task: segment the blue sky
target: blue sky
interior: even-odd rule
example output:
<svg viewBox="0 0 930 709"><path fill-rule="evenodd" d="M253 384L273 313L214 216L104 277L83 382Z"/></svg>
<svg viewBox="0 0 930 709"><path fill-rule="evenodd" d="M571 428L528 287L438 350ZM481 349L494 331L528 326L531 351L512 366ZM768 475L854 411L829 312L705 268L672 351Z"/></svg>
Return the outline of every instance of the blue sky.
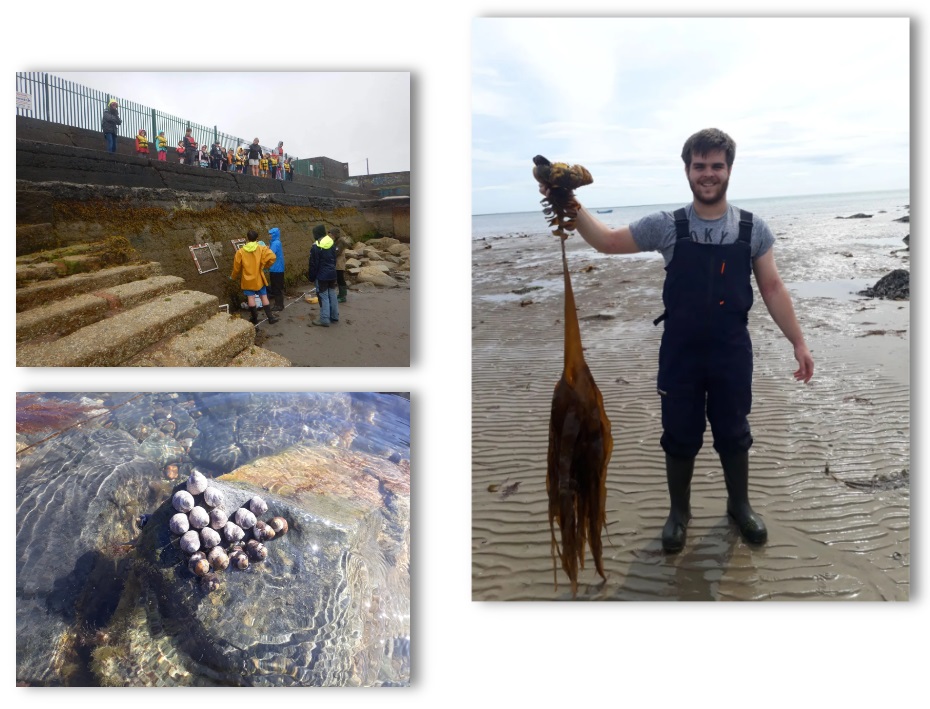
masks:
<svg viewBox="0 0 930 709"><path fill-rule="evenodd" d="M738 146L729 192L731 199L908 188L909 180L909 21L905 18L621 18L479 19L473 22L472 83L472 214L538 210L540 200L530 174L534 155L587 166L596 181L578 194L584 204L597 207L691 201L680 153L685 139L700 128L717 127L731 134Z"/></svg>

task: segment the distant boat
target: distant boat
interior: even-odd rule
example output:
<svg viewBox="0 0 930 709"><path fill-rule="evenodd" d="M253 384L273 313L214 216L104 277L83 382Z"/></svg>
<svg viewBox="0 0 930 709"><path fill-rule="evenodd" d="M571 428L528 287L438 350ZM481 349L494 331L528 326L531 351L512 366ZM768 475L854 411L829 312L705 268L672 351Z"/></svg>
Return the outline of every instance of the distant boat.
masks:
<svg viewBox="0 0 930 709"><path fill-rule="evenodd" d="M601 214L612 213L613 209L597 209L596 212L597 213Z"/></svg>

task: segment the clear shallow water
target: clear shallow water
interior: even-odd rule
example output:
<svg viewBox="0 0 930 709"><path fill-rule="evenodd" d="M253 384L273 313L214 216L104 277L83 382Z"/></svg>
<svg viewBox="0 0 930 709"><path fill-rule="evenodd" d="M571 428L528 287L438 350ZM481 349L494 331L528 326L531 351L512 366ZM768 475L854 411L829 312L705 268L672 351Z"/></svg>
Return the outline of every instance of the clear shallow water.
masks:
<svg viewBox="0 0 930 709"><path fill-rule="evenodd" d="M875 284L871 281L860 279L841 280L826 282L795 282L786 284L789 290L798 297L807 298L824 298L844 300L866 299L866 296L859 295L859 292Z"/></svg>
<svg viewBox="0 0 930 709"><path fill-rule="evenodd" d="M17 680L32 684L328 684L408 684L409 678L409 400L398 396L377 394L70 394L19 394L17 402ZM148 524L140 533L137 521L144 514L161 515L171 491L195 466L218 481L257 485L289 516L293 530L271 548L270 563L248 572L223 575L223 589L205 597L194 579L171 555L172 540L158 538L152 554ZM308 485L342 516L328 517L305 504ZM239 610L232 619L216 613L233 602ZM217 652L229 639L234 638L235 652ZM176 594L176 602L163 607L164 593ZM314 611L290 617L303 603ZM363 513L361 526L345 522Z"/></svg>

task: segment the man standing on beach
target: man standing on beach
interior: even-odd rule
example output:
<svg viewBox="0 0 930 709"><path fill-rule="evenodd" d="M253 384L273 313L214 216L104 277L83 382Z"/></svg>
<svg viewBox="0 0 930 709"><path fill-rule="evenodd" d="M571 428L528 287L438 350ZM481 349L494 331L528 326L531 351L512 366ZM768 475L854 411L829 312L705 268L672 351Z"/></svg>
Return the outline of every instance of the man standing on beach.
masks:
<svg viewBox="0 0 930 709"><path fill-rule="evenodd" d="M748 497L749 449L753 442L747 417L751 409L752 349L747 323L753 297L749 273L754 273L763 300L774 321L792 345L799 367L793 377L807 383L813 374L813 360L795 316L792 300L778 273L773 253L774 235L760 218L727 203L726 194L735 154L735 141L719 129L704 129L687 139L681 155L693 197L693 203L672 213L658 212L612 230L581 206L577 215L576 229L591 246L604 253L627 254L643 251L661 251L667 267L663 295L665 311L655 322L665 322L660 352L657 387L661 400L663 434L660 442L666 454L666 469L671 511L661 533L664 551L675 554L685 546L687 526L691 518L690 491L695 459L703 443L706 419L710 419L715 448L721 460L728 495L727 510L746 542L764 544L768 534L762 519L751 508Z"/></svg>

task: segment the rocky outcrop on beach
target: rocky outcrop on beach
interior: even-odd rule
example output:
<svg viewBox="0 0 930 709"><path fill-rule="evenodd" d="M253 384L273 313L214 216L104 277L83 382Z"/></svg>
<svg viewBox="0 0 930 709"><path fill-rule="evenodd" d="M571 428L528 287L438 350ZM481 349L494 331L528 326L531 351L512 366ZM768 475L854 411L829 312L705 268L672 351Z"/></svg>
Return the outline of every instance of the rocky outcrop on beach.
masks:
<svg viewBox="0 0 930 709"><path fill-rule="evenodd" d="M859 219L870 218L874 215L862 213L857 213L847 217L839 216L835 217L838 219Z"/></svg>
<svg viewBox="0 0 930 709"><path fill-rule="evenodd" d="M346 273L357 283L370 283L377 286L390 287L409 286L410 262L410 245L390 237L385 237L356 243L351 249L346 251Z"/></svg>
<svg viewBox="0 0 930 709"><path fill-rule="evenodd" d="M902 269L896 269L880 279L874 286L859 292L858 294L867 296L892 300L909 300L909 272Z"/></svg>
<svg viewBox="0 0 930 709"><path fill-rule="evenodd" d="M894 220L892 221L903 223L909 223L909 214Z"/></svg>

